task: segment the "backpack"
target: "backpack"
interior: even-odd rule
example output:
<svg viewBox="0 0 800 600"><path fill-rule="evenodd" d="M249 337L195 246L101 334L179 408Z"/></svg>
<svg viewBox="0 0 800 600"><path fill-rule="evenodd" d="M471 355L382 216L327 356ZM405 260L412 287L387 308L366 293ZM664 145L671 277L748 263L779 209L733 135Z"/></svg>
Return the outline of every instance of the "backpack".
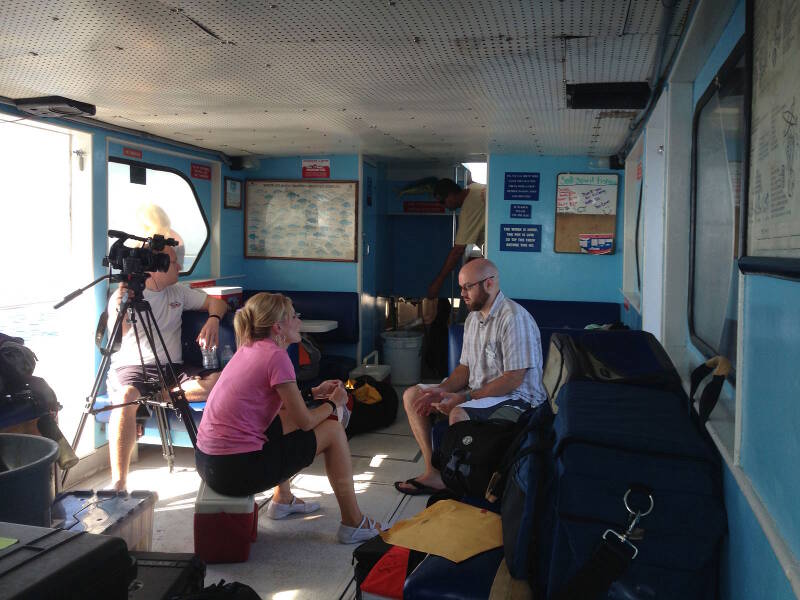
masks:
<svg viewBox="0 0 800 600"><path fill-rule="evenodd" d="M354 390L364 385L368 384L377 390L381 397L380 401L367 404L356 400L353 404L352 413L346 431L348 439L358 434L389 426L394 423L397 415L398 405L398 399L397 394L391 384L376 380L368 374L354 379Z"/></svg>
<svg viewBox="0 0 800 600"><path fill-rule="evenodd" d="M449 426L433 459L433 466L439 469L443 481L449 490L462 497L484 498L494 475L501 466L518 433L518 423L497 419L483 421L465 420Z"/></svg>

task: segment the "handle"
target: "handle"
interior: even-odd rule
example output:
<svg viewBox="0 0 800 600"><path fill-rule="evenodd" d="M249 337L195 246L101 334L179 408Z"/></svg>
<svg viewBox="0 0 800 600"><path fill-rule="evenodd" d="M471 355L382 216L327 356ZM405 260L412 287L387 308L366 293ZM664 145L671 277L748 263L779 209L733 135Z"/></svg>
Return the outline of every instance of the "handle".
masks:
<svg viewBox="0 0 800 600"><path fill-rule="evenodd" d="M362 365L367 365L372 359L372 363L376 365L378 364L378 351L374 350L362 359Z"/></svg>

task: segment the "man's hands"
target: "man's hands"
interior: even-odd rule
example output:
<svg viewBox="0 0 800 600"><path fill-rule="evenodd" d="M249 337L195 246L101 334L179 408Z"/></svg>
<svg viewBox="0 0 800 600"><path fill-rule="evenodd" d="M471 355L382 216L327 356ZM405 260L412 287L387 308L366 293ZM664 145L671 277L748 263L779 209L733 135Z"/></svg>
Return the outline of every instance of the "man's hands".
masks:
<svg viewBox="0 0 800 600"><path fill-rule="evenodd" d="M197 341L201 348L213 348L217 346L219 341L219 331L220 319L211 317L209 317L197 337Z"/></svg>
<svg viewBox="0 0 800 600"><path fill-rule="evenodd" d="M427 416L434 412L438 412L445 415L449 414L452 409L462 403L466 400L466 394L457 392L455 393L446 391L442 388L438 386L426 389L412 401L412 407L415 412L422 416Z"/></svg>
<svg viewBox="0 0 800 600"><path fill-rule="evenodd" d="M466 395L463 393L445 393L439 402L435 402L431 404L432 408L445 415L449 415L452 409L466 401Z"/></svg>
<svg viewBox="0 0 800 600"><path fill-rule="evenodd" d="M122 302L123 295L127 292L128 294L128 300L130 301L134 299L134 292L128 288L127 283L121 282L117 289L113 293L111 299L110 305L116 307L117 311L119 311L119 308Z"/></svg>

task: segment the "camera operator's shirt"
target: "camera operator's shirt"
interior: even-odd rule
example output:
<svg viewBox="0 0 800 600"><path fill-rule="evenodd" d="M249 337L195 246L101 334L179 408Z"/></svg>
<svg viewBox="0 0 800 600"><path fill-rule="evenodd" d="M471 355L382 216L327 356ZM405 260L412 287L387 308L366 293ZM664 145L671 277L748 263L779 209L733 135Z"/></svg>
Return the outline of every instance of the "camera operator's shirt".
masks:
<svg viewBox="0 0 800 600"><path fill-rule="evenodd" d="M163 337L166 348L173 363L182 363L181 330L183 311L201 309L206 300L206 292L176 283L160 291L145 289L143 295L145 300L149 302L157 325ZM115 369L121 367L141 364L134 331L132 326L123 337L119 351L112 355L111 368ZM155 364L154 355L144 334L141 323L137 323L144 364ZM154 333L159 360L163 364L167 360L160 343L156 331ZM110 314L114 314L114 308L109 306Z"/></svg>

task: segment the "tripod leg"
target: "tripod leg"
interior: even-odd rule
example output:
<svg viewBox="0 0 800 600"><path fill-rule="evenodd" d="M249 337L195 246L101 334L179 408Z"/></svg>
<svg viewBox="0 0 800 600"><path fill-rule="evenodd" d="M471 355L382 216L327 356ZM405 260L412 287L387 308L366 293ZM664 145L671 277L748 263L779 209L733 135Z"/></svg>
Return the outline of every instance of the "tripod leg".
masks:
<svg viewBox="0 0 800 600"><path fill-rule="evenodd" d="M169 470L172 473L174 466L174 448L169 427L168 416L165 408L161 406L156 406L155 411L157 423L161 440L162 450L162 454L167 461Z"/></svg>
<svg viewBox="0 0 800 600"><path fill-rule="evenodd" d="M103 355L100 366L97 372L90 395L87 397L81 417L71 445L73 451L76 451L89 415L93 413L94 406L105 376L110 365L111 351L117 334L121 331L123 320L127 311L128 301L121 303L118 314L110 333L109 331L107 342L102 352ZM65 469L62 474L61 482L62 488L66 480L69 469Z"/></svg>

